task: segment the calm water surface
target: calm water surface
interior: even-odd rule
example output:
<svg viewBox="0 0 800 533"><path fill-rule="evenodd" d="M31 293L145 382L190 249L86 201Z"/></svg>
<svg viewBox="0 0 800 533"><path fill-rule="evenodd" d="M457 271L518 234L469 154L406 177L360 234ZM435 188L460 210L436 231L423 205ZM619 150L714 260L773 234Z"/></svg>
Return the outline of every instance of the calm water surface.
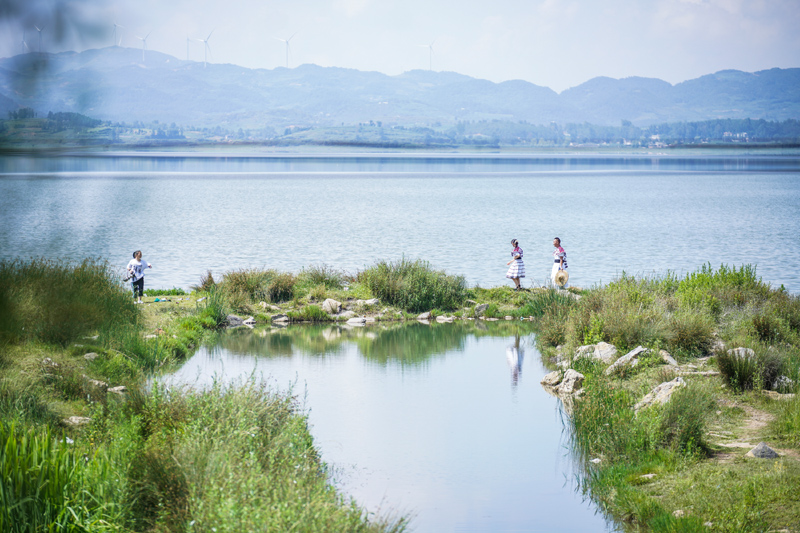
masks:
<svg viewBox="0 0 800 533"><path fill-rule="evenodd" d="M396 325L349 329L336 326L236 331L222 338L217 345L201 348L170 380L204 387L214 379L235 380L252 375L265 376L284 390L294 383L294 392L305 399L313 434L325 460L332 468L337 486L371 511L413 514L412 530L419 533L460 531L489 532L611 531L603 516L576 491L576 465L571 458L557 399L545 393L539 383L545 372L527 323L499 323L491 324Z"/></svg>
<svg viewBox="0 0 800 533"><path fill-rule="evenodd" d="M794 156L529 156L286 156L248 157L119 154L115 156L0 157L0 258L39 256L68 258L103 257L122 268L138 248L154 266L145 283L151 287L190 287L209 269L216 273L243 267L266 267L294 271L319 263L354 272L380 259L421 258L446 271L465 275L470 284L503 285L510 239L518 238L525 253L527 285L544 283L549 277L552 237L560 236L569 256L572 285L585 286L609 282L623 271L647 275L672 270L683 274L709 262L714 266L755 264L764 280L800 293L800 157Z"/></svg>

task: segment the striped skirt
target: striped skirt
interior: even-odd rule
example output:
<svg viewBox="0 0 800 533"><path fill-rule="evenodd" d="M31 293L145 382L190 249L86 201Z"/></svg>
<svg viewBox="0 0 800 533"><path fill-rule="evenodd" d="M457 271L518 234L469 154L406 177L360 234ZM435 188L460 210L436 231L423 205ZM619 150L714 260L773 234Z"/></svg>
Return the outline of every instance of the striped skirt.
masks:
<svg viewBox="0 0 800 533"><path fill-rule="evenodd" d="M507 272L506 277L510 279L519 278L525 278L525 268L524 263L521 259L517 259L512 262Z"/></svg>

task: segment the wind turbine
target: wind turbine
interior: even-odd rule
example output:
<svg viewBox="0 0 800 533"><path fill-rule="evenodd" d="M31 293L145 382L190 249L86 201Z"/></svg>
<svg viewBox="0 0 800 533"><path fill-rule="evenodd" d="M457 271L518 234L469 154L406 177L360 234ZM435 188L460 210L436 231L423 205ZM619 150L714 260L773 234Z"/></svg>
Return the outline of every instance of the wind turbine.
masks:
<svg viewBox="0 0 800 533"><path fill-rule="evenodd" d="M429 50L429 70L432 70L432 63L433 45L435 42L435 38L430 44L426 45L419 45L419 46L428 48Z"/></svg>
<svg viewBox="0 0 800 533"><path fill-rule="evenodd" d="M147 32L149 33L145 37L141 37L137 36L137 38L141 40L143 48L142 49L142 60L144 63L145 59L145 51L147 48L146 42L151 32Z"/></svg>
<svg viewBox="0 0 800 533"><path fill-rule="evenodd" d="M25 54L26 49L30 50L29 46L25 40L25 33L24 29L22 35L21 50L21 54Z"/></svg>
<svg viewBox="0 0 800 533"><path fill-rule="evenodd" d="M297 33L296 32L288 39L283 39L276 37L275 38L280 41L284 42L286 46L286 68L289 68L289 50L290 46L289 43L291 40Z"/></svg>
<svg viewBox="0 0 800 533"><path fill-rule="evenodd" d="M197 41L205 43L204 44L204 68L206 67L207 63L207 56L209 52L210 54L210 47L208 43L212 34L213 34L214 29L212 32L205 38L207 39L196 39ZM188 50L188 44L187 46L187 50ZM187 56L188 56L188 52L187 51Z"/></svg>
<svg viewBox="0 0 800 533"><path fill-rule="evenodd" d="M114 28L112 36L112 46L118 45L117 40L117 34L118 36L117 28L123 29L124 27L116 23L113 24ZM121 45L122 39L121 32L119 32L119 45Z"/></svg>
<svg viewBox="0 0 800 533"><path fill-rule="evenodd" d="M42 32L44 28L44 26L42 26L42 28L37 27L39 26L34 26L38 33L39 41L38 52L41 53L42 51Z"/></svg>

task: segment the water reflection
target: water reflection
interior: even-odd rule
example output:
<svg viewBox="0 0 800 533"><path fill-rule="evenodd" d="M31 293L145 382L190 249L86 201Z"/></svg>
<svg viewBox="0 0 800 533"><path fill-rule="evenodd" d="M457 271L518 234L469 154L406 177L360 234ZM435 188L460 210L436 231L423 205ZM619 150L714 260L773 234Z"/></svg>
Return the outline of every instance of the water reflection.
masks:
<svg viewBox="0 0 800 533"><path fill-rule="evenodd" d="M585 500L573 480L576 469L565 443L558 399L547 395L538 384L546 372L536 351L531 323L516 321L465 321L451 324L384 323L358 328L335 325L237 330L221 335L217 344L200 349L171 379L202 386L215 379L234 380L255 373L284 387L294 384L294 392L305 399L311 431L337 487L371 511L391 509L415 515L411 530L418 533L448 531L601 531L611 529L592 503Z"/></svg>
<svg viewBox="0 0 800 533"><path fill-rule="evenodd" d="M342 325L301 325L261 328L253 331L243 328L231 331L219 337L216 343L207 348L213 351L223 350L230 356L240 355L278 358L301 354L313 357L331 357L341 353L343 344L353 344L362 357L371 362L385 365L391 362L406 366L415 366L423 364L432 357L455 351L463 351L468 337L503 337L514 336L513 355L508 356L515 382L520 374L524 350L520 349L520 337L533 332L530 322L513 321L493 323L491 329L482 321L473 321L460 321L449 324L430 323L384 323L365 328Z"/></svg>
<svg viewBox="0 0 800 533"><path fill-rule="evenodd" d="M510 346L506 349L506 354L508 363L511 369L511 380L512 386L517 386L522 370L522 366L524 358L524 350L520 346L520 339L519 335L515 335L514 340L514 344Z"/></svg>

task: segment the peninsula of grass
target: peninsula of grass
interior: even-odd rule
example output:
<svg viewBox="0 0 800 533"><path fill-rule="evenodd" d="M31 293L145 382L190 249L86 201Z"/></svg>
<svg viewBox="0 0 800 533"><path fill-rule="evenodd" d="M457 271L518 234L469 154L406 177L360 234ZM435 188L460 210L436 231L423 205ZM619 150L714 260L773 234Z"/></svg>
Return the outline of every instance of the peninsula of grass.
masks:
<svg viewBox="0 0 800 533"><path fill-rule="evenodd" d="M582 395L568 403L570 409L565 418L573 451L584 466L583 489L602 509L633 530L666 532L683 531L800 531L800 394L800 299L761 281L752 267L712 269L708 266L683 277L670 274L656 278L636 278L625 275L608 285L585 292L580 300L565 300L548 308L538 323L537 340L546 361L562 361L585 376ZM574 358L578 346L606 342L617 346L619 356L639 346L649 348L635 367L623 366L616 372L607 372L608 365L589 358ZM666 404L635 410L633 406L657 385L681 377L685 382ZM745 454L762 440L782 456L776 459L749 458ZM677 359L678 365L664 365L662 349Z"/></svg>
<svg viewBox="0 0 800 533"><path fill-rule="evenodd" d="M371 515L334 489L308 429L306 417L292 391L275 391L254 380L197 391L148 386L153 376L168 371L228 325L230 314L255 318L256 327L273 328L279 337L286 322L333 323L308 327L345 327L340 323L352 315L376 321L415 321L421 316L459 321L502 320L509 328L521 319L532 320L545 364L562 361L585 376L582 395L564 403L564 422L577 461L583 466L582 489L626 529L648 531L737 531L800 530L800 402L797 395L800 376L800 300L759 280L753 268L705 267L689 275L636 278L625 275L606 286L565 291L549 288L467 287L463 277L439 271L423 261L380 261L354 274L320 264L292 273L269 269L241 269L203 277L191 292L176 288L151 293L139 307L109 265L89 261L79 264L40 260L0 262L0 530L245 531L402 531L409 525L405 517ZM649 349L636 366L606 375L606 365L573 356L580 345L614 343L620 355L640 345ZM414 342L414 329L388 329L383 346L372 350L366 337L358 339L362 352L373 358L412 357L402 345ZM669 403L636 412L632 406L655 386L679 376L686 382ZM749 459L744 454L762 440L783 455L775 460ZM753 351L744 359L732 356L727 350L742 347ZM663 364L662 349L677 359L678 367ZM323 310L328 299L342 306L338 314ZM122 395L107 391L120 385L127 389ZM280 316L284 325L270 325Z"/></svg>

